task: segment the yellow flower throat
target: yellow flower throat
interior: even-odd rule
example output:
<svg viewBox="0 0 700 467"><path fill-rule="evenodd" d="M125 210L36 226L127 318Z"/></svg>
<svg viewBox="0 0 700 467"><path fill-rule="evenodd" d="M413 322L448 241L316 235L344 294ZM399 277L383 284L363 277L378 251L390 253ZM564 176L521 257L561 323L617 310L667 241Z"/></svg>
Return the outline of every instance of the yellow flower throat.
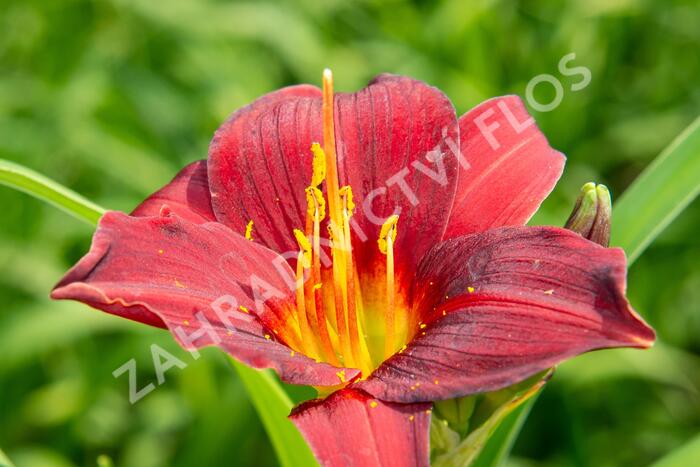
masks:
<svg viewBox="0 0 700 467"><path fill-rule="evenodd" d="M372 291L372 297L380 297L379 303L373 303L371 312L365 309L356 265L353 260L350 223L355 207L351 186L340 186L336 160L333 78L330 70L325 70L323 76L323 102L322 106L323 144L313 143L311 149L313 155L311 184L306 188L307 212L305 229L295 229L294 234L299 246L296 270L296 306L284 337L291 348L316 360L340 367L359 368L365 378L384 360L394 354L408 338L408 315L403 308L403 302L397 304L394 271L394 245L397 233L398 215L391 215L382 226L378 241L379 250L386 256L386 280L384 293ZM327 214L332 268L322 269L321 226ZM325 180L327 204L320 187ZM338 375L340 383L346 383L342 370ZM382 288L381 280L371 288Z"/></svg>

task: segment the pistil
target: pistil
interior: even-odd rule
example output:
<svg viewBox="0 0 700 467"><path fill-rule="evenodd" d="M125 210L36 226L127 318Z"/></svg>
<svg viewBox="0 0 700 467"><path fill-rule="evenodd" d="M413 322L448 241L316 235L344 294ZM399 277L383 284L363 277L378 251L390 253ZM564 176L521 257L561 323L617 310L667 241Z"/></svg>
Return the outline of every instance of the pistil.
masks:
<svg viewBox="0 0 700 467"><path fill-rule="evenodd" d="M323 74L323 95L322 108L323 130L323 146L326 157L327 168L326 187L328 198L330 223L329 228L332 238L331 248L333 263L334 300L335 304L337 329L344 366L358 366L352 350L349 326L349 310L347 264L347 256L351 253L345 250L346 244L342 228L343 220L336 155L334 120L334 97L332 72L327 68Z"/></svg>

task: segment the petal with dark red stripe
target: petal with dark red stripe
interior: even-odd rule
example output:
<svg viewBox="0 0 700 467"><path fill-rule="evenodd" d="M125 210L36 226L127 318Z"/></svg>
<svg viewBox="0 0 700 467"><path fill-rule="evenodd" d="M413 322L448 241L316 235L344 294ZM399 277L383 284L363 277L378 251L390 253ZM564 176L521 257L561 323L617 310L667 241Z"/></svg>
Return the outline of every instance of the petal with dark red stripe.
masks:
<svg viewBox="0 0 700 467"><path fill-rule="evenodd" d="M249 221L254 224L253 239L279 253L296 252L298 248L292 229L305 227L306 205L305 188L310 184L312 168L311 143L322 139L320 118L321 91L307 84L285 88L267 95L234 113L217 131L209 147L208 172L213 206L217 219L239 234L243 234Z"/></svg>
<svg viewBox="0 0 700 467"><path fill-rule="evenodd" d="M133 216L141 217L148 216L158 216L163 206L167 206L169 210L182 218L192 222L199 223L216 221L212 210L207 173L207 163L204 159L192 163L183 168L168 184L147 198L132 212Z"/></svg>
<svg viewBox="0 0 700 467"><path fill-rule="evenodd" d="M460 171L456 197L445 236L449 238L484 231L491 228L512 225L524 225L536 211L542 202L552 190L563 170L565 157L550 147L545 136L540 131L518 96L505 96L488 100L476 107L460 118L460 150L469 167Z"/></svg>
<svg viewBox="0 0 700 467"><path fill-rule="evenodd" d="M454 109L445 95L422 82L399 76L381 75L358 93L338 93L335 97L335 127L340 183L351 185L358 205L352 220L359 272L374 272L381 277L384 260L376 245L381 225L393 212L401 211L400 231L395 248L410 254L397 254L397 274L406 280L415 263L444 232L457 182L459 134ZM292 231L305 226L306 206L305 188L311 183L311 143L322 142L321 99L318 89L307 85L282 90L264 97L234 114L217 132L209 150L209 174L214 210L218 219L240 234L251 219L254 223L254 239L280 253L297 251Z"/></svg>
<svg viewBox="0 0 700 467"><path fill-rule="evenodd" d="M414 284L413 304L426 325L403 351L385 362L359 387L380 398L402 402L445 399L506 387L575 355L591 350L615 347L649 347L655 339L655 333L630 306L625 296L626 280L626 263L623 250L603 248L568 230L550 227L507 227L445 241L431 250L421 262Z"/></svg>
<svg viewBox="0 0 700 467"><path fill-rule="evenodd" d="M336 138L338 146L339 169L342 183L351 185L357 197L358 208L353 218L355 224L354 253L361 271L374 271L377 278L383 277L385 258L379 251L376 243L382 223L392 214L399 213L398 234L395 245L397 282L410 282L416 262L442 237L455 194L459 161L459 133L455 111L450 101L441 91L422 82L401 76L379 75L364 89L352 94L339 93L336 98Z"/></svg>
<svg viewBox="0 0 700 467"><path fill-rule="evenodd" d="M100 221L90 252L73 267L52 292L52 298L77 300L107 312L156 326L167 327L182 346L188 349L216 345L243 362L257 368L275 368L284 380L292 383L325 386L338 384L338 368L318 363L292 350L297 337L292 322L293 293L290 288L291 271L285 261L275 253L230 231L227 227L217 223L194 224L171 214L159 217L132 217L116 212L107 212ZM359 372L345 368L345 375L349 380Z"/></svg>

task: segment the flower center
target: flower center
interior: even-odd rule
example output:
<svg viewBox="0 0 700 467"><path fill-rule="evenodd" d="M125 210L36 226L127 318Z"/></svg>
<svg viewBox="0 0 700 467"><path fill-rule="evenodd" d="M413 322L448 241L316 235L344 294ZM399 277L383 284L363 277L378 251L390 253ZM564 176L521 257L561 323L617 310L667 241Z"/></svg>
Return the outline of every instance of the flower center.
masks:
<svg viewBox="0 0 700 467"><path fill-rule="evenodd" d="M391 215L382 226L378 241L379 249L385 256L385 284L382 278L372 277L370 281L360 279L353 255L350 222L355 208L352 187L340 186L336 161L333 79L330 70L325 70L323 77L323 147L317 143L312 144L313 166L311 185L306 188L307 208L306 224L303 231L298 229L294 231L299 247L296 270L297 281L295 322L290 324L300 338L297 350L312 358L338 366L358 368L366 378L380 363L393 354L409 339L408 316L403 300L397 303L394 272L394 244L397 234L398 215ZM321 224L325 219L327 224L330 241L322 245ZM329 246L331 267L321 268L321 261L329 258L321 246ZM326 200L320 187L324 181L327 195L328 219L326 221ZM367 295L363 301L361 282L365 284ZM345 383L344 375L339 371L340 382Z"/></svg>

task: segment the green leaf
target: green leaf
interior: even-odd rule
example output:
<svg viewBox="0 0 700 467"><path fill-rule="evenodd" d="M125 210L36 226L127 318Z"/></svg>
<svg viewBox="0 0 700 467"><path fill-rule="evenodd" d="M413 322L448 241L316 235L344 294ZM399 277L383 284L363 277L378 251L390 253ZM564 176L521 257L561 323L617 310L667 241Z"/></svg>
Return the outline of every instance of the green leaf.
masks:
<svg viewBox="0 0 700 467"><path fill-rule="evenodd" d="M486 443L481 452L474 462L473 467L495 467L500 465L506 458L509 454L539 394L539 392L521 405L515 408L511 413L507 415L493 433Z"/></svg>
<svg viewBox="0 0 700 467"><path fill-rule="evenodd" d="M292 408L292 402L279 384L269 373L251 369L231 359L265 427L282 467L313 466L317 464L309 448L294 425L286 418ZM76 193L29 169L7 161L0 160L0 182L14 188L25 192L58 207L71 215L95 226L105 210ZM0 450L0 463L3 459Z"/></svg>
<svg viewBox="0 0 700 467"><path fill-rule="evenodd" d="M1 449L0 450L0 467L14 467L14 465Z"/></svg>
<svg viewBox="0 0 700 467"><path fill-rule="evenodd" d="M455 449L435 459L432 466L437 467L487 466L492 467L497 466L508 453L527 414L531 405L552 374L551 369L539 380L525 389L518 391L502 404L477 428L470 433Z"/></svg>
<svg viewBox="0 0 700 467"><path fill-rule="evenodd" d="M291 401L279 384L268 371L259 371L248 367L231 358L232 365L237 371L264 426L270 438L281 465L285 467L312 466L318 465L308 446L297 429L287 417L293 406Z"/></svg>
<svg viewBox="0 0 700 467"><path fill-rule="evenodd" d="M95 225L105 210L78 194L64 187L44 176L30 169L8 161L0 159L0 183L24 192L49 203L61 209L71 215L90 224Z"/></svg>
<svg viewBox="0 0 700 467"><path fill-rule="evenodd" d="M678 448L672 451L659 460L653 463L651 467L684 467L693 465L697 465L698 459L700 459L700 434L694 437Z"/></svg>
<svg viewBox="0 0 700 467"><path fill-rule="evenodd" d="M698 118L671 143L644 171L614 204L613 221L612 244L621 247L626 251L630 265L634 262L651 242L677 217L700 192L700 118Z"/></svg>

